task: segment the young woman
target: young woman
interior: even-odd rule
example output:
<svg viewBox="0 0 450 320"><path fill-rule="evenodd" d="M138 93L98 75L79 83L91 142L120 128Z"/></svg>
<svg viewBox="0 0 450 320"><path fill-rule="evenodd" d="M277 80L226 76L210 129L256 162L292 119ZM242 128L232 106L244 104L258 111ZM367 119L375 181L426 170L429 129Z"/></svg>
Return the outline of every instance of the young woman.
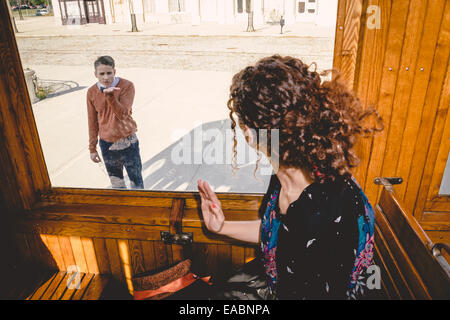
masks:
<svg viewBox="0 0 450 320"><path fill-rule="evenodd" d="M319 74L297 59L275 55L263 59L239 72L233 77L228 104L234 137L233 169L236 169L236 126L235 115L249 145L265 154L272 162L275 154L277 171L272 176L260 210L261 219L253 221L226 221L219 200L206 181L198 180L203 218L208 230L237 239L261 245L261 257L251 263L263 266L265 285L257 290L256 298L277 299L357 299L366 295L367 270L373 263L373 246L374 218L373 209L359 186L352 177L350 169L358 164L358 159L352 150L357 135L368 136L382 129L382 121L374 109L363 110L357 97L337 78L322 83ZM275 149L271 142L271 129L278 129L279 142ZM266 141L258 141L258 129L266 129L268 133ZM230 290L224 297L238 298ZM376 123L368 124L369 119L374 119Z"/></svg>

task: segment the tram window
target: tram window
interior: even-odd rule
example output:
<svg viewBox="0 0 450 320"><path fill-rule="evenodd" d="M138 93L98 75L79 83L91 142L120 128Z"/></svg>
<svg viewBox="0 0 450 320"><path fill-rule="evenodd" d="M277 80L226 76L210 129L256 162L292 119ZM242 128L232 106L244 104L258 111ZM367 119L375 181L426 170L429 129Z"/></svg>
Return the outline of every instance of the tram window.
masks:
<svg viewBox="0 0 450 320"><path fill-rule="evenodd" d="M123 178L113 181L105 165L104 156L98 143L96 148L101 162L96 164L90 158L86 96L89 88L96 85L97 79L94 74L94 61L100 56L107 55L114 58L116 75L134 83L135 93L131 116L136 123L144 189L155 191L197 191L197 179L207 180L217 192L244 193L265 193L272 171L269 160L262 154L255 180L254 173L258 154L246 144L241 131L237 126L237 163L240 170L233 176L231 165L233 138L227 103L232 76L245 67L264 57L276 54L294 56L309 64L316 62L318 72L332 68L337 7L337 0L319 0L309 6L306 1L291 0L291 5L283 5L281 1L239 0L229 6L228 0L209 1L205 0L89 0L53 0L50 14L36 16L36 10L12 10L18 32L16 38L22 63L31 88L32 107L52 187L94 188L99 189L136 187L134 174L123 169ZM302 5L304 11L314 6L316 14L307 17L299 11ZM280 31L281 16L285 22L282 35ZM252 22L255 32L247 31ZM9 0L13 8L18 0ZM254 12L250 20L247 11Z"/></svg>

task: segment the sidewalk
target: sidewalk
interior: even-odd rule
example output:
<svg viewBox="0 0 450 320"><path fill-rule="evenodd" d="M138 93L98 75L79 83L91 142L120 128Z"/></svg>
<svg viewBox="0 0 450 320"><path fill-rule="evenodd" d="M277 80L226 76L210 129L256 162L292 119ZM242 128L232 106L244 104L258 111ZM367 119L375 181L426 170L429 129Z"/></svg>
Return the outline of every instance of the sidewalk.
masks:
<svg viewBox="0 0 450 320"><path fill-rule="evenodd" d="M255 27L255 32L246 32L247 24L233 24L233 25L214 23L201 23L200 25L182 24L138 24L137 28L140 32L131 32L131 25L117 24L92 24L69 26L64 26L52 16L44 16L42 17L27 17L23 21L16 19L16 24L19 31L15 37L30 37L81 36L104 36L119 35L142 36L203 36L207 37L214 36L245 37L281 37L290 38L294 37L311 38L334 38L334 27L321 27L311 23L298 22L294 24L283 27L283 34L279 34L281 29L279 25L271 25L267 24L263 26Z"/></svg>

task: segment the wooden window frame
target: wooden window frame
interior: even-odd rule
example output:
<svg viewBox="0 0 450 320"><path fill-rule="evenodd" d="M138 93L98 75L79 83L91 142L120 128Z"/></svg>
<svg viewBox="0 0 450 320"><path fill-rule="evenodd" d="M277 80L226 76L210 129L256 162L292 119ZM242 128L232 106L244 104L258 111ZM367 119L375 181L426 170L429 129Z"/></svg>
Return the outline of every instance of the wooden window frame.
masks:
<svg viewBox="0 0 450 320"><path fill-rule="evenodd" d="M7 182L0 186L6 200L9 210L24 212L42 211L52 206L69 207L76 204L85 205L84 211L89 211L89 205L120 206L125 214L132 214L132 208L138 207L171 208L173 199L182 197L185 201L185 208L199 211L200 203L198 192L176 192L121 190L114 190L52 187L43 154L27 89L21 61L13 30L5 1L0 1L0 74L0 145L5 151L0 154L1 173ZM352 86L356 68L358 41L363 0L339 0L338 4L333 65L336 69L345 70L344 75ZM258 209L264 194L226 193L217 193L225 213L238 211L246 214L240 215L242 219L256 218ZM96 218L111 218L106 211Z"/></svg>

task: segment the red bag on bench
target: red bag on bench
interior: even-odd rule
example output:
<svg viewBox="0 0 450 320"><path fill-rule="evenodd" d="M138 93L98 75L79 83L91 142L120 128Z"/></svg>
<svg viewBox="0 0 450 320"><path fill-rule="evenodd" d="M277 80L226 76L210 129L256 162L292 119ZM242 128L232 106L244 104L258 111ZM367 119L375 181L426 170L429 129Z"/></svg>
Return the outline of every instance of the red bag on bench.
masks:
<svg viewBox="0 0 450 320"><path fill-rule="evenodd" d="M206 300L210 298L211 294L211 288L210 277L201 278L191 271L191 261L187 259L163 271L155 273L143 273L134 276L132 280L134 288L134 300L159 300L163 299L174 300Z"/></svg>

